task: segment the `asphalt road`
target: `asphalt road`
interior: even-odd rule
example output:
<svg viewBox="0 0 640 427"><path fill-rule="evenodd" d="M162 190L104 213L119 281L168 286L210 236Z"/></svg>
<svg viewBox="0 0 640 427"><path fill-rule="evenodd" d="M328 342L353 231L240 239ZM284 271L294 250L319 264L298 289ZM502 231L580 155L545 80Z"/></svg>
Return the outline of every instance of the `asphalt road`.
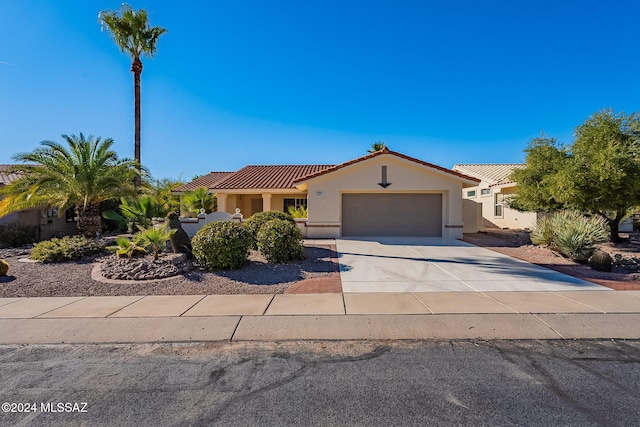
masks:
<svg viewBox="0 0 640 427"><path fill-rule="evenodd" d="M258 343L111 345L50 345L0 346L0 401L17 404L11 408L22 412L0 412L0 425L123 425L210 425L233 426L425 426L454 425L493 426L525 425L529 426L600 425L637 426L640 422L640 341L562 341L497 341Z"/></svg>

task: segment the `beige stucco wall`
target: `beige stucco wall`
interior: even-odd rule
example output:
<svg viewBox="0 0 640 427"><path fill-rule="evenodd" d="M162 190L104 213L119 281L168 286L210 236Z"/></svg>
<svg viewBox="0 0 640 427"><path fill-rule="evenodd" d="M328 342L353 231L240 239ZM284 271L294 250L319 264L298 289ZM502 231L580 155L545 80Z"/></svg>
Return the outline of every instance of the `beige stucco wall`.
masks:
<svg viewBox="0 0 640 427"><path fill-rule="evenodd" d="M237 194L226 193L226 207L225 212L234 214L236 208L240 208L241 212L246 219L252 214L252 200L263 200L263 193L249 193ZM284 201L285 198L307 198L306 192L302 191L298 192L286 193L264 193L265 194L271 194L271 210L283 211ZM266 207L263 203L263 208L267 208Z"/></svg>
<svg viewBox="0 0 640 427"><path fill-rule="evenodd" d="M308 181L308 237L313 238L324 238L339 237L341 233L342 193L439 193L443 195L443 237L462 238L462 181L454 176L390 155L381 155ZM378 184L381 180L381 166L387 166L387 179L392 185L383 190Z"/></svg>
<svg viewBox="0 0 640 427"><path fill-rule="evenodd" d="M0 224L15 223L26 226L39 226L39 240L46 240L56 236L61 237L67 235L77 234L78 230L75 222L67 223L65 217L53 216L47 216L47 209L34 208L21 211L15 212L4 217L0 218Z"/></svg>
<svg viewBox="0 0 640 427"><path fill-rule="evenodd" d="M506 187L490 187L488 182L482 181L478 186L463 189L463 199L473 201L482 205L482 214L483 222L481 228L500 228L519 229L530 228L535 225L537 216L535 212L520 212L509 208L503 205L503 215L499 217L494 216L495 198L495 193L501 193L508 197L508 195L514 194L516 190L516 186ZM485 196L481 195L481 189L490 189L491 193ZM476 191L475 197L467 197L468 191Z"/></svg>

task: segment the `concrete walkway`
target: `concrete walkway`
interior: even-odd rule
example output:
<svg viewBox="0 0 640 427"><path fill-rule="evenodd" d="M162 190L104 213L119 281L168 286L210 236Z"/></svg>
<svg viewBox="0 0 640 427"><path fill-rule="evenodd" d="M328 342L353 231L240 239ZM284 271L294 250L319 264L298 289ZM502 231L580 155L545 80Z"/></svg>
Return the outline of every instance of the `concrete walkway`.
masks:
<svg viewBox="0 0 640 427"><path fill-rule="evenodd" d="M20 298L0 298L0 344L35 343L119 343L142 342L323 340L398 339L554 339L601 338L640 339L640 291L569 291L565 292L486 292L364 293L325 294L145 296Z"/></svg>
<svg viewBox="0 0 640 427"><path fill-rule="evenodd" d="M490 292L513 291L538 291L611 290L602 286L458 240L442 238L384 237L337 239L336 245L339 256L343 292Z"/></svg>

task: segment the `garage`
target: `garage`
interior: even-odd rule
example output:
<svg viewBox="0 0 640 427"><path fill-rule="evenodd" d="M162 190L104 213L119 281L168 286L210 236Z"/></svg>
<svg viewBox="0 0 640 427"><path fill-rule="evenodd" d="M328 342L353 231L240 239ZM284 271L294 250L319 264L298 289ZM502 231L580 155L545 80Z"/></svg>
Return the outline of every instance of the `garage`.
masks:
<svg viewBox="0 0 640 427"><path fill-rule="evenodd" d="M342 236L404 236L427 237L442 237L442 194L419 194L367 193L356 194L348 193L342 195Z"/></svg>

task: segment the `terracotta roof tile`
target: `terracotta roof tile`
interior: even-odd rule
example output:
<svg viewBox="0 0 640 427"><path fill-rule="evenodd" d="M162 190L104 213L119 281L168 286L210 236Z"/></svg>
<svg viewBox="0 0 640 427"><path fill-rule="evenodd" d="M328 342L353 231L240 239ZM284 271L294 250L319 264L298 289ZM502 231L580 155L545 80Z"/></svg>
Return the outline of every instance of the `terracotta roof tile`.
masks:
<svg viewBox="0 0 640 427"><path fill-rule="evenodd" d="M192 191L202 187L208 188L212 188L215 184L233 174L233 172L209 172L211 173L202 176L175 189L174 192L181 192Z"/></svg>
<svg viewBox="0 0 640 427"><path fill-rule="evenodd" d="M295 188L294 182L300 178L332 167L334 165L249 165L230 175L210 188L215 189L284 189Z"/></svg>
<svg viewBox="0 0 640 427"><path fill-rule="evenodd" d="M480 180L471 176L452 170L430 163L390 150L386 147L383 149L378 151L361 157L320 171L300 178L293 182L297 183L308 180L343 168L355 164L381 155L388 154L438 170L473 182L479 182Z"/></svg>
<svg viewBox="0 0 640 427"><path fill-rule="evenodd" d="M4 164L0 165L0 185L7 185L16 180L20 178L20 174L11 172L9 172L10 168L15 165L12 165L11 165Z"/></svg>
<svg viewBox="0 0 640 427"><path fill-rule="evenodd" d="M480 179L489 183L492 185L499 184L503 184L511 182L510 177L513 171L517 169L522 169L526 166L523 164L456 164L453 169L455 170Z"/></svg>

